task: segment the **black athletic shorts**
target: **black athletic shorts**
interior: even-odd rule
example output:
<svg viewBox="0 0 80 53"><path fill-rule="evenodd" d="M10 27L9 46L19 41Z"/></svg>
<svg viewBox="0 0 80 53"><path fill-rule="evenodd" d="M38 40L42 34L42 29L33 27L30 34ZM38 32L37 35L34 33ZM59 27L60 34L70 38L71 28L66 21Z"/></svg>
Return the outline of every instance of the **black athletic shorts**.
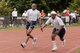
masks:
<svg viewBox="0 0 80 53"><path fill-rule="evenodd" d="M58 35L60 38L63 38L66 32L65 28L62 28ZM57 31L59 30L55 28L54 28L52 32L53 35L56 31Z"/></svg>
<svg viewBox="0 0 80 53"><path fill-rule="evenodd" d="M26 27L27 30L30 26L32 29L36 26L37 22L35 21L30 22L32 23L27 22Z"/></svg>

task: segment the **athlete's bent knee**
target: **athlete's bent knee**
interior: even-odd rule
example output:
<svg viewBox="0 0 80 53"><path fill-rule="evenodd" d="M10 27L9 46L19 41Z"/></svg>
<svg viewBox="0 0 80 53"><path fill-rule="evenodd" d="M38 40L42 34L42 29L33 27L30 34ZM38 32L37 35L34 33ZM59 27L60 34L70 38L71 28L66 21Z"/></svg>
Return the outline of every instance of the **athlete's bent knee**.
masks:
<svg viewBox="0 0 80 53"><path fill-rule="evenodd" d="M29 32L27 35L28 36L30 36Z"/></svg>
<svg viewBox="0 0 80 53"><path fill-rule="evenodd" d="M64 39L62 38L59 39L62 41L64 41Z"/></svg>

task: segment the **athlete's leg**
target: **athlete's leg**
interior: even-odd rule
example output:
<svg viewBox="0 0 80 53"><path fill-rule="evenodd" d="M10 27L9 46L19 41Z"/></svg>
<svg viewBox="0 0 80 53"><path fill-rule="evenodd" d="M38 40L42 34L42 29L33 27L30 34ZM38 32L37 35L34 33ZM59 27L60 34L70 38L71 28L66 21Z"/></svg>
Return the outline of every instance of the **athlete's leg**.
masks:
<svg viewBox="0 0 80 53"><path fill-rule="evenodd" d="M56 29L57 28L54 28L52 33L52 37L51 35L53 46L52 51L58 50L57 49L57 45L55 39L55 38L57 35L56 33L55 35Z"/></svg>
<svg viewBox="0 0 80 53"><path fill-rule="evenodd" d="M62 40L62 45L65 45L66 40L64 38L66 32L64 28L59 32L58 36L59 35L61 42Z"/></svg>
<svg viewBox="0 0 80 53"><path fill-rule="evenodd" d="M27 43L29 39L29 38L34 39L34 38L31 34L31 33L33 30L33 28L29 27L28 31L27 29L26 32L27 38L25 43Z"/></svg>

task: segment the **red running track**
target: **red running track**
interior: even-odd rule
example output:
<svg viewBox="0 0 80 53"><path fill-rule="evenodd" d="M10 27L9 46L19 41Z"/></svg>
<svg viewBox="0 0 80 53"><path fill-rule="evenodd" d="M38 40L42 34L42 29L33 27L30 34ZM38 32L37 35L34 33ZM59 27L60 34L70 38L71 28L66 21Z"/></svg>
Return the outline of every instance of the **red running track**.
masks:
<svg viewBox="0 0 80 53"><path fill-rule="evenodd" d="M67 27L67 32L65 36L65 37L67 41L65 47L62 47L61 44L61 40L60 42L59 37L56 37L57 44L58 46L58 50L54 52L51 51L52 47L51 37L51 33L52 29L50 28L45 28L43 33L42 31L41 33L40 29L35 29L32 33L36 38L37 36L37 44L36 45L32 45L32 40L29 41L26 48L24 50L20 45L23 41L24 43L24 41L26 38L25 30L24 29L20 30L1 30L0 33L0 53L76 53L76 50L80 48L80 27Z"/></svg>

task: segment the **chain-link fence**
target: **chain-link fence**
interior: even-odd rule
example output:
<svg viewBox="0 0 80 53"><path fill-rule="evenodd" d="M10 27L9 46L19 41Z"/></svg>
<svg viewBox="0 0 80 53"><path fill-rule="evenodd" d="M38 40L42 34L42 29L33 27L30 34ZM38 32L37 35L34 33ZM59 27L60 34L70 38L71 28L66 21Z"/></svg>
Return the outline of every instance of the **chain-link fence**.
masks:
<svg viewBox="0 0 80 53"><path fill-rule="evenodd" d="M10 27L14 27L16 26L13 26L13 18L9 16L4 16L6 17L0 17L0 28L4 28L3 27L5 28ZM26 24L25 20L23 23L22 17L17 17L17 20L16 27L20 26L22 26L26 25ZM62 15L62 19L65 24L65 19ZM45 20L46 20L50 17L45 17ZM80 21L80 16L79 18L79 23ZM45 22L46 22L47 21L45 21Z"/></svg>

